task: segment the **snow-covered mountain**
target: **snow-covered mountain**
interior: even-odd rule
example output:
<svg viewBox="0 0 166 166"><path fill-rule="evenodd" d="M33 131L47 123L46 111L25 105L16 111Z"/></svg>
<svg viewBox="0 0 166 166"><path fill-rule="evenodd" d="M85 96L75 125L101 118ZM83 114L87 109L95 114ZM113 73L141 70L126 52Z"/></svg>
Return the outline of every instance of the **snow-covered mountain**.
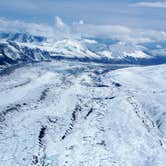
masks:
<svg viewBox="0 0 166 166"><path fill-rule="evenodd" d="M104 38L88 38L83 37L79 38L78 37L62 38L63 39L48 38L41 36L37 36L31 35L27 33L10 33L0 32L0 64L1 68L14 64L40 61L54 59L66 59L86 61L93 61L103 63L127 63L148 64L157 63L155 64L166 62L166 47L164 43L159 43L155 42L151 43L136 44L129 42L125 42Z"/></svg>
<svg viewBox="0 0 166 166"><path fill-rule="evenodd" d="M0 166L100 166L166 166L166 115L165 104L166 96L166 64L148 67L133 67L115 70L123 66L115 65L77 62L71 61L55 61L30 64L20 68L16 68L13 72L1 75L0 82Z"/></svg>
<svg viewBox="0 0 166 166"><path fill-rule="evenodd" d="M166 97L166 51L165 36L161 39L156 40L156 35L148 39L141 31L141 38L134 40L137 37L132 33L126 36L130 30L119 27L122 32L123 38L116 38L104 35L83 35L77 34L61 35L64 31L68 32L69 28L58 18L58 23L56 26L61 30L50 34L58 34L54 36L35 35L25 32L0 32L0 166L166 166L166 107L165 103ZM41 29L35 24L38 33ZM154 64L154 66L142 66ZM108 32L110 32L109 27L107 27ZM116 27L113 32L116 33Z"/></svg>
<svg viewBox="0 0 166 166"><path fill-rule="evenodd" d="M4 39L17 42L26 43L31 42L29 43L36 42L43 42L47 39L45 37L41 36L37 36L31 35L27 33L15 32L16 33L12 32L14 33L10 32L0 32L0 39Z"/></svg>

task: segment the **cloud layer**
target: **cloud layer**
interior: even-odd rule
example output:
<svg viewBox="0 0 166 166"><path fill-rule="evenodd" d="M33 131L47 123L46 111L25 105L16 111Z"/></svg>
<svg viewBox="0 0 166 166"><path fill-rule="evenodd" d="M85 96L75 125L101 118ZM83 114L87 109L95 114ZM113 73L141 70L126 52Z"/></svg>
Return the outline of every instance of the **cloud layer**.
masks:
<svg viewBox="0 0 166 166"><path fill-rule="evenodd" d="M41 35L50 38L58 39L59 38L73 38L92 37L96 37L112 39L118 40L123 42L142 43L149 42L162 41L166 41L166 31L149 30L133 28L125 27L127 26L115 25L103 25L85 24L82 20L77 23L75 22L71 25L70 26L64 23L64 22L60 17L56 17L54 26L47 25L45 24L29 23L16 20L17 21L12 21L5 19L0 18L0 31L17 32L27 32L33 35Z"/></svg>
<svg viewBox="0 0 166 166"><path fill-rule="evenodd" d="M51 36L54 32L53 33L53 28L51 26L43 24L31 23L29 23L17 20L13 21L3 18L0 18L0 31L17 32L27 32L34 35L38 35Z"/></svg>
<svg viewBox="0 0 166 166"><path fill-rule="evenodd" d="M139 2L132 5L138 7L142 7L155 8L166 8L166 2L162 2L158 1L160 2Z"/></svg>
<svg viewBox="0 0 166 166"><path fill-rule="evenodd" d="M0 0L0 17L3 17L14 20L17 19L30 22L40 22L44 23L53 24L54 17L57 15L63 18L66 22L70 23L74 20L83 20L89 24L98 24L102 25L105 24L116 25L120 25L141 28L149 28L162 29L166 29L166 24L165 20L166 10L160 10L166 6L166 0L161 0L157 1L153 0L143 0L143 2L140 0L115 0L117 1L109 0L50 0L14 0L10 1L4 0ZM155 13L153 7L157 8ZM132 7L136 5L138 7Z"/></svg>

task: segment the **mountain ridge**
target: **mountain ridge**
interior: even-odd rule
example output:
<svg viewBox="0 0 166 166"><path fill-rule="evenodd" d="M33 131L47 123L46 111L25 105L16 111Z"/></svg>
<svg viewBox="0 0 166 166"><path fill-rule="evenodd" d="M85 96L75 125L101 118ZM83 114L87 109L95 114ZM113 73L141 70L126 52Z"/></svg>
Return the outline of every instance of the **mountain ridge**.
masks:
<svg viewBox="0 0 166 166"><path fill-rule="evenodd" d="M1 68L5 68L13 64L25 63L43 61L52 60L56 59L57 60L63 59L90 62L105 63L133 64L141 64L146 65L157 64L161 64L166 62L165 47L164 43L153 43L151 46L150 43L137 44L125 43L117 40L97 38L83 38L77 39L73 38L59 39L60 40L54 39L49 39L43 36L34 36L27 33L14 33L0 32L0 64Z"/></svg>

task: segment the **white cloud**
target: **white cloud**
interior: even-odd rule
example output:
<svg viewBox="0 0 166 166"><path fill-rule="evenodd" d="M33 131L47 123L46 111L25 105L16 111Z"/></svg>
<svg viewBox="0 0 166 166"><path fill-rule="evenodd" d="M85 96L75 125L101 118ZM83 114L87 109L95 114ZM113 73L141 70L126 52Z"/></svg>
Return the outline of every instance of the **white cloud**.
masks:
<svg viewBox="0 0 166 166"><path fill-rule="evenodd" d="M80 20L75 22L71 23L74 25L81 25L85 24L84 21L85 20Z"/></svg>
<svg viewBox="0 0 166 166"><path fill-rule="evenodd" d="M27 32L34 35L38 35L51 36L54 32L52 27L48 25L43 24L31 23L27 23L22 21L16 20L13 21L5 19L6 18L0 18L0 31L17 32Z"/></svg>
<svg viewBox="0 0 166 166"><path fill-rule="evenodd" d="M143 7L156 8L166 8L166 2L162 2L158 1L159 2L139 2L132 5L132 6L139 7Z"/></svg>
<svg viewBox="0 0 166 166"><path fill-rule="evenodd" d="M55 19L55 27L58 29L63 29L67 26L65 24L60 17L56 16Z"/></svg>
<svg viewBox="0 0 166 166"><path fill-rule="evenodd" d="M56 18L55 26L50 26L45 24L29 23L24 22L16 20L14 21L9 20L0 18L0 31L19 32L27 32L34 35L41 35L46 36L53 39L72 38L78 39L82 37L103 37L107 38L114 39L124 42L141 43L153 41L166 41L166 32L164 31L150 30L140 29L136 29L123 26L119 25L105 25L83 24L82 23L73 24L70 26L64 23L61 18L57 17Z"/></svg>
<svg viewBox="0 0 166 166"><path fill-rule="evenodd" d="M94 25L82 24L84 25L75 24L73 28L74 33L80 33L81 36L90 37L90 36L95 37L103 37L112 39L116 39L120 41L136 43L141 43L153 41L166 41L166 32L162 31L152 30L139 29L129 28L124 26L118 25Z"/></svg>

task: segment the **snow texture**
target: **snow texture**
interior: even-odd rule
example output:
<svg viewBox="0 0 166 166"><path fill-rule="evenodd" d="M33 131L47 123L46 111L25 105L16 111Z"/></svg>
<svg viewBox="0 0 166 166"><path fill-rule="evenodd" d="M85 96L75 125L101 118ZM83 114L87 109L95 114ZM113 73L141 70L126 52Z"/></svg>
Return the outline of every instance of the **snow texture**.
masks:
<svg viewBox="0 0 166 166"><path fill-rule="evenodd" d="M165 108L166 92L166 64L147 67L135 67L119 65L107 65L92 63L72 62L62 61L44 62L26 65L18 68L12 69L10 72L1 74L0 79L0 166L166 166L166 112ZM82 47L78 46L77 50L80 51Z"/></svg>

